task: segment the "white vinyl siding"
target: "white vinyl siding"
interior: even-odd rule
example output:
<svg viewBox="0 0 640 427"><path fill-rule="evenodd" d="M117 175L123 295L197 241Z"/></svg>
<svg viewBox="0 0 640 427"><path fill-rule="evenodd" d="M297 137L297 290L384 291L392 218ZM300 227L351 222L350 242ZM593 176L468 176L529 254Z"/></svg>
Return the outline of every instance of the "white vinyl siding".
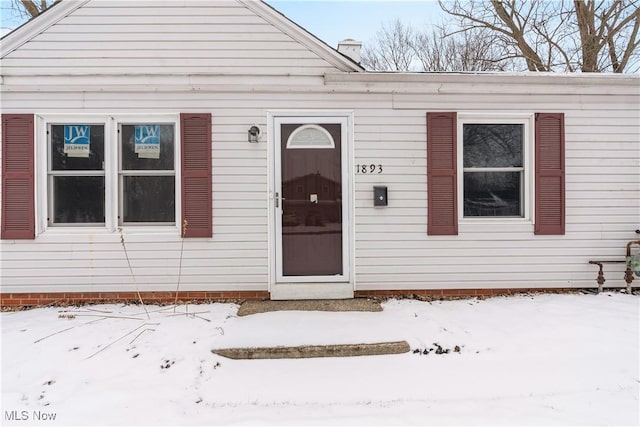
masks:
<svg viewBox="0 0 640 427"><path fill-rule="evenodd" d="M132 2L95 1L88 4L3 58L2 112L37 114L36 121L49 114L115 116L208 112L212 113L212 196L213 238L180 239L178 229L158 233L124 229L123 235L135 281L131 274L118 232L106 228L91 232L80 229L48 230L32 240L0 240L1 292L100 292L133 290L136 283L142 291L175 291L180 270L180 290L201 291L267 290L269 281L269 220L269 154L268 113L298 110L354 114L354 164L381 164L383 174L350 174L354 180L354 271L356 290L577 287L596 286L597 267L587 264L589 259L623 259L625 242L639 238L633 231L640 227L640 88L638 76L568 76L427 74L417 75L345 75L300 44L234 2L192 2L216 6L173 8L186 2L163 2L152 10L155 22L145 18L140 25L120 19L151 13ZM427 111L457 111L499 114L507 113L564 112L566 127L566 236L534 236L531 222L459 223L459 236L427 236L426 115ZM606 265L607 286L623 286L623 265ZM389 207L373 208L373 185L388 186ZM226 18L223 27L187 19L194 16ZM256 124L262 131L258 144L247 143L247 129ZM159 67L138 66L137 52ZM95 23L102 16L114 17L108 25ZM169 16L181 23L172 25Z"/></svg>
<svg viewBox="0 0 640 427"><path fill-rule="evenodd" d="M92 0L2 59L2 75L9 76L40 75L44 76L93 74L98 75L184 74L301 75L321 75L335 70L333 66L297 41L279 30L265 18L258 16L239 2L231 0L202 1L158 2L151 7L128 1Z"/></svg>
<svg viewBox="0 0 640 427"><path fill-rule="evenodd" d="M213 117L213 238L180 241L178 234L124 233L137 284L144 290L173 290L177 282L182 247L181 290L267 290L269 266L267 209L272 206L267 197L267 110L301 108L353 110L355 121L355 164L382 164L383 174L355 174L355 273L357 290L380 289L582 287L595 285L596 269L586 263L590 259L623 259L625 242L634 239L640 207L640 186L637 173L640 160L638 109L629 108L631 95L591 96L590 102L565 106L566 128L567 217L566 236L533 236L533 224L511 223L481 224L459 224L459 236L426 236L426 108L393 110L391 95L383 93L324 93L316 87L302 86L288 89L275 99L269 89L262 93L229 93L149 94L125 92L83 94L85 104L95 106L89 111L158 111L156 106L177 111L199 111L207 106ZM44 233L34 241L2 241L2 287L12 291L102 291L130 289L133 283L118 234ZM554 86L536 88L545 94L533 109L525 99L512 109L522 112L555 110ZM504 96L469 95L466 100L482 104L477 111L503 112ZM453 110L467 108L470 103L452 100L447 95L423 94L422 101ZM388 185L389 207L373 208L372 186ZM623 265L609 265L606 285L623 286ZM64 99L76 98L77 94L51 93L46 104L48 111L65 104ZM247 128L255 123L264 131L260 144L249 144L246 140ZM22 94L6 93L5 102L12 108L27 105Z"/></svg>
<svg viewBox="0 0 640 427"><path fill-rule="evenodd" d="M597 270L586 263L591 259L624 259L626 241L638 238L634 232L640 225L640 125L637 95L584 96L571 103L558 100L552 89L537 86L533 90L547 93L527 96L494 93L510 89L489 85L486 89L492 96L477 94L457 95L411 94L394 96L396 106L403 108L392 113L371 111L372 117L363 117L362 112L356 112L357 128L372 127L373 133L356 134L356 163L380 163L385 165L385 175L357 175L356 196L356 257L357 289L393 289L573 287L594 286ZM490 221L460 222L458 236L426 237L426 171L425 111L471 111L496 114L513 113L531 114L537 111L565 112L566 125L566 236L534 236L533 225L492 218ZM389 208L372 208L372 185L389 185ZM624 266L607 264L607 286L622 286ZM400 171L393 165L405 165Z"/></svg>

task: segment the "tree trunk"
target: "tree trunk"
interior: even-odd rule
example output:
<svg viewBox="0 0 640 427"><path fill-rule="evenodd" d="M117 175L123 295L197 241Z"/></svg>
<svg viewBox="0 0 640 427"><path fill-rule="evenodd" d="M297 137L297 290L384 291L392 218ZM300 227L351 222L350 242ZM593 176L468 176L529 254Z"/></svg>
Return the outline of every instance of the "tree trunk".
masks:
<svg viewBox="0 0 640 427"><path fill-rule="evenodd" d="M581 42L582 56L582 65L581 70L584 72L599 72L597 64L598 56L601 49L595 27L595 6L593 0L574 0L576 15Z"/></svg>
<svg viewBox="0 0 640 427"><path fill-rule="evenodd" d="M20 1L24 8L31 18L38 16L41 12L40 11L36 5L33 0L20 0ZM44 3L44 7L41 9L44 10L46 9L46 1L42 0L42 3Z"/></svg>

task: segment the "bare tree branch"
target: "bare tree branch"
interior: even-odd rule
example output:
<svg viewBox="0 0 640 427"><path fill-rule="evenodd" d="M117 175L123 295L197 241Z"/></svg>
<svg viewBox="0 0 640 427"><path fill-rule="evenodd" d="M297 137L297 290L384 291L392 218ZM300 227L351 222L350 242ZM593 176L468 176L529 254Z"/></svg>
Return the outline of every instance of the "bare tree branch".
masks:
<svg viewBox="0 0 640 427"><path fill-rule="evenodd" d="M640 20L638 16L639 12L636 12L636 20L633 29L631 33L630 38L622 58L613 71L617 73L621 73L625 69L629 62L633 54L637 52L640 45L640 39L638 39L638 35L640 28ZM612 43L614 48L615 44Z"/></svg>
<svg viewBox="0 0 640 427"><path fill-rule="evenodd" d="M439 0L440 8L456 19L459 28L456 32L467 32L480 26L494 33L506 51L517 50L516 55L523 57L529 71L540 71L625 72L629 67L637 70L640 66L638 49L640 30L640 9L638 0L561 0L557 1L535 0L522 1L516 0Z"/></svg>
<svg viewBox="0 0 640 427"><path fill-rule="evenodd" d="M515 40L526 61L530 71L548 71L540 57L534 49L530 46L525 37L525 25L529 18L528 14L523 22L519 19L520 15L516 12L514 0L510 4L510 10L509 12L504 8L502 0L491 0L491 3L497 15L510 30L512 36ZM534 2L531 2L531 6L529 10L530 15L533 11Z"/></svg>
<svg viewBox="0 0 640 427"><path fill-rule="evenodd" d="M396 20L382 26L377 32L374 41L364 46L362 53L362 64L367 68L376 71L409 71L412 67L415 60L415 54L411 46L411 41L413 38L413 30L409 27L404 25L400 20Z"/></svg>
<svg viewBox="0 0 640 427"><path fill-rule="evenodd" d="M24 19L25 21L33 18L39 15L50 7L59 0L10 0L10 4L7 0L8 6L2 6L2 9L7 10L11 10L18 16Z"/></svg>
<svg viewBox="0 0 640 427"><path fill-rule="evenodd" d="M496 36L483 28L461 32L449 32L447 28L441 27L434 30L417 31L403 25L396 20L383 26L374 39L363 46L362 62L365 68L376 71L497 71L515 68L509 53L499 46L495 41Z"/></svg>

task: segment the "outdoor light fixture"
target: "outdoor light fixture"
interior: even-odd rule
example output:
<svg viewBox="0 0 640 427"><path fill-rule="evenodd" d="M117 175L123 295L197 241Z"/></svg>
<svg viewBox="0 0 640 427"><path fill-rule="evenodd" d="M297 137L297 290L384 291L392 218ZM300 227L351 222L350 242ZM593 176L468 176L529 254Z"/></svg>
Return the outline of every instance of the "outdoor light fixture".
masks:
<svg viewBox="0 0 640 427"><path fill-rule="evenodd" d="M256 143L258 142L258 138L260 134L260 130L258 126L254 125L249 128L248 133L248 142L252 143Z"/></svg>

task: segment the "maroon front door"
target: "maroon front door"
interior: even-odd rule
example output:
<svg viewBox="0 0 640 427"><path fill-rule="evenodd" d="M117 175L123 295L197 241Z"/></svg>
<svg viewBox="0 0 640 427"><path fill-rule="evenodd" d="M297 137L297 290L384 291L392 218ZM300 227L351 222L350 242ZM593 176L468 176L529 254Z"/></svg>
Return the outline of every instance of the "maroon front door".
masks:
<svg viewBox="0 0 640 427"><path fill-rule="evenodd" d="M282 234L282 276L334 276L343 274L343 249L342 201L341 124L310 125L294 124L281 124L281 130Z"/></svg>

